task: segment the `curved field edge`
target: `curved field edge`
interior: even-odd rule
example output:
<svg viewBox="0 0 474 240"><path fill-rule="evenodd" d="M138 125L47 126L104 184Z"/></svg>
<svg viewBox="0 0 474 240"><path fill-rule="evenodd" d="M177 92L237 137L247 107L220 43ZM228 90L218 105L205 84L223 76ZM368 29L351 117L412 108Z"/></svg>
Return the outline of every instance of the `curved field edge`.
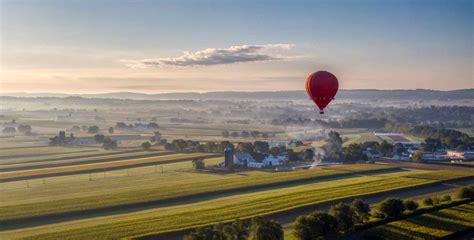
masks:
<svg viewBox="0 0 474 240"><path fill-rule="evenodd" d="M232 220L238 218L249 218L259 215L269 215L298 208L351 197L355 197L411 187L435 183L435 181L420 179L415 180L401 177L378 178L366 176L358 178L366 180L352 184L341 183L331 186L319 187L315 185L263 192L219 199L220 204L216 204L216 200L168 208L157 209L148 213L138 214L138 216L124 216L118 219L110 219L110 224L103 224L97 223L91 226L30 236L34 238L54 239L63 238L71 239L90 238L100 236L108 238L141 237L188 229ZM353 182L353 179L345 179L338 182Z"/></svg>
<svg viewBox="0 0 474 240"><path fill-rule="evenodd" d="M110 194L87 197L77 197L69 199L60 199L52 201L31 203L27 204L4 206L0 207L0 225L4 227L27 221L41 221L42 219L66 217L77 214L84 214L110 211L136 207L155 206L161 204L168 204L191 199L207 198L224 194L237 194L249 191L266 190L277 187L281 187L327 180L350 177L354 177L358 174L380 174L400 171L402 169L380 165L355 165L344 169L342 168L324 170L318 169L299 171L275 173L259 173L245 177L232 176L232 178L222 179L217 186L215 178L209 181L193 182L186 182L176 185L154 187ZM195 173L198 174L207 174L205 173Z"/></svg>
<svg viewBox="0 0 474 240"><path fill-rule="evenodd" d="M412 217L404 220L392 222L369 230L363 235L368 236L376 236L387 240L404 239L410 240L427 239L435 239L449 236L453 234L467 229L474 228L474 202L461 205Z"/></svg>

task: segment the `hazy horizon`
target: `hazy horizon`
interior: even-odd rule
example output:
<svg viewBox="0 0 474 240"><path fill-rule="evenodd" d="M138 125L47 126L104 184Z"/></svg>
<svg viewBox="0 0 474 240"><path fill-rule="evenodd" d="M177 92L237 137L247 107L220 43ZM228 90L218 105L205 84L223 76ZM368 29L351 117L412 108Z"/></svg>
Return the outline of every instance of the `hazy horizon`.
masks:
<svg viewBox="0 0 474 240"><path fill-rule="evenodd" d="M125 93L136 94L144 94L148 95L163 94L174 94L195 93L204 94L209 93L232 92L254 93L263 92L291 92L298 91L305 92L305 90L279 90L257 91L247 91L243 90L241 91L233 90L235 91L229 90L224 90L220 91L216 90L217 91L184 91L162 92L151 92L129 91L120 91L98 92L91 92L87 93L85 92L79 93L57 92L36 92L30 91L32 92L26 91L0 91L0 94L54 94L77 95L89 95L112 94ZM474 90L474 88L464 88L448 90L444 90L428 89L423 88L421 89L339 89L339 91L414 91L418 90L448 92L453 91Z"/></svg>
<svg viewBox="0 0 474 240"><path fill-rule="evenodd" d="M449 1L371 1L367 0L349 1L264 1L216 2L205 4L199 1L121 1L112 3L108 1L6 1L1 2L1 92L52 92L74 94L116 92L162 93L175 92L256 91L304 90L304 80L309 73L319 70L329 70L338 77L341 89L419 89L448 90L474 88L472 1L461 0Z"/></svg>

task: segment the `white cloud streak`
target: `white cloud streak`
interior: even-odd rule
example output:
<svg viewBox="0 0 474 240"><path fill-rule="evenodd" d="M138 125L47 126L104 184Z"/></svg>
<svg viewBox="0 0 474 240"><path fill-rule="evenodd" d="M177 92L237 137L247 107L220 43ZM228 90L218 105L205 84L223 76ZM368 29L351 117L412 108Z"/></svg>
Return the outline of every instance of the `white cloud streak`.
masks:
<svg viewBox="0 0 474 240"><path fill-rule="evenodd" d="M168 65L173 66L204 66L228 64L250 62L259 62L285 59L286 58L271 52L275 50L288 50L295 46L292 44L266 44L264 45L250 45L232 46L228 48L209 48L193 52L185 52L179 57L154 58L150 59L134 60L121 60L128 66L134 68L145 68L151 66L156 66L160 67Z"/></svg>

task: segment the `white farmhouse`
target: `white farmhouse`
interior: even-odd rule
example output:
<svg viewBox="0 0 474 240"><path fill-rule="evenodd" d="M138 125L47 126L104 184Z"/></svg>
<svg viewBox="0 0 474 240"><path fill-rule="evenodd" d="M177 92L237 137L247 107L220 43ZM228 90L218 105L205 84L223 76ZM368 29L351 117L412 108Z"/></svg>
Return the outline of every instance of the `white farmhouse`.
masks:
<svg viewBox="0 0 474 240"><path fill-rule="evenodd" d="M265 166L277 166L281 165L286 161L286 157L284 156L278 156L276 157L271 154L267 155L262 161L262 162L264 165Z"/></svg>
<svg viewBox="0 0 474 240"><path fill-rule="evenodd" d="M242 152L238 152L234 153L234 160L233 158L234 165L246 166L250 166L248 165L251 161L252 162L256 163L255 159L248 153Z"/></svg>

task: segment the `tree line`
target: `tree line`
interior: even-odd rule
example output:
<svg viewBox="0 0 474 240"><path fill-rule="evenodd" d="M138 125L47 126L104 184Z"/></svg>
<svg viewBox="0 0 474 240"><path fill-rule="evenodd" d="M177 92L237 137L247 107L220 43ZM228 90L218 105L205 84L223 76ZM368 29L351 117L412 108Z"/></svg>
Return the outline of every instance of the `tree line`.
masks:
<svg viewBox="0 0 474 240"><path fill-rule="evenodd" d="M250 137L255 138L261 137L263 138L267 138L270 136L274 137L275 135L275 133L271 133L255 131L239 131L241 132L235 131L231 131L225 130L223 131L222 132L222 136L225 137L235 137L233 138L240 137L246 138Z"/></svg>
<svg viewBox="0 0 474 240"><path fill-rule="evenodd" d="M421 204L411 199L388 198L372 207L361 199L357 198L350 203L346 203L340 202L330 207L328 212L322 211L315 211L309 214L297 217L294 224L293 235L300 240L311 240L342 239L364 230L395 221L408 217L414 216L437 210L447 206L454 201L450 195L445 195L441 197L428 197L422 200L423 208L419 209ZM247 220L235 220L229 223L220 223L215 225L202 227L197 228L183 238L186 240L207 240L211 239L222 240L283 240L283 233L282 225L273 220L269 220L260 216ZM456 194L457 199L461 201L467 200L471 202L474 198L474 186L468 186L460 189ZM362 239L368 239L373 236L362 234Z"/></svg>

